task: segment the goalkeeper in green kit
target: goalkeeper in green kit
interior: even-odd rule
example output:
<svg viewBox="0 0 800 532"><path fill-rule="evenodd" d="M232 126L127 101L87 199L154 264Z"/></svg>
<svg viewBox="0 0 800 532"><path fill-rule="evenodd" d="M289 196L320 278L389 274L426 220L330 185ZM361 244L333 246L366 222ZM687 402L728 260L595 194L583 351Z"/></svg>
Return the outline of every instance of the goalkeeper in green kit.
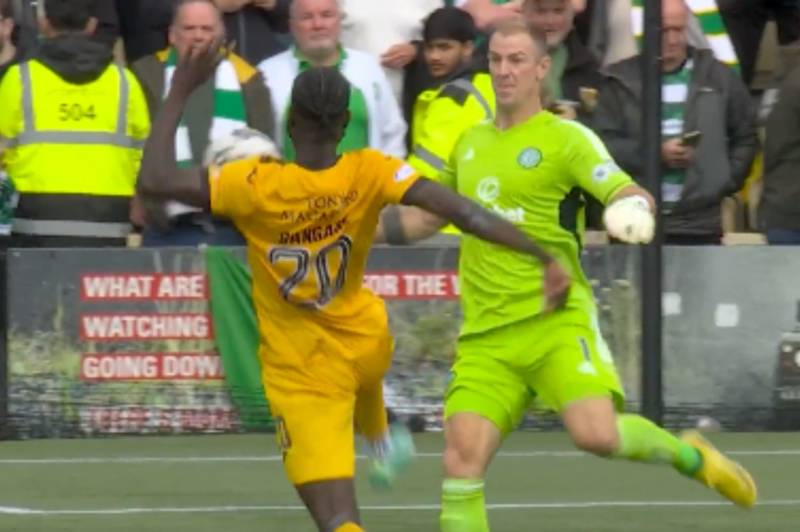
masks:
<svg viewBox="0 0 800 532"><path fill-rule="evenodd" d="M695 431L677 437L638 415L621 413L623 394L611 354L600 334L592 290L580 266L582 227L582 191L587 191L607 206L603 217L609 234L628 243L647 243L653 238L655 221L652 197L616 166L599 137L579 123L560 119L542 109L539 90L550 64L543 37L520 20L499 24L489 43L489 65L497 102L497 116L464 132L439 180L507 219L540 244L572 277L571 289L562 307L551 311L542 292L543 264L528 257L466 235L462 239L459 268L464 319L445 405L445 477L442 487L441 531L446 532L483 532L489 530L484 500L484 475L503 439L513 430L534 398L560 414L568 434L578 448L602 457L670 465L686 477L693 477L743 508L754 505L757 487L746 470L723 455ZM430 236L442 227L442 221L420 210L404 208L384 212L378 237L397 244Z"/></svg>

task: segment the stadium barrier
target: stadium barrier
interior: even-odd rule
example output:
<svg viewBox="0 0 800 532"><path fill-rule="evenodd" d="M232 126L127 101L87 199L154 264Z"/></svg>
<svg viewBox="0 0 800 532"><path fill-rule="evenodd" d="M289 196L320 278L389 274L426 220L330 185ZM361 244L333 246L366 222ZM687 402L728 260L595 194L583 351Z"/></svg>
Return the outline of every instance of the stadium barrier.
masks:
<svg viewBox="0 0 800 532"><path fill-rule="evenodd" d="M204 254L196 249L125 249L47 250L10 250L5 258L5 307L0 314L8 323L0 367L0 419L5 437L19 438L260 430L242 422L247 396L234 405L214 339ZM795 310L800 299L797 252L791 248L739 247L665 248L664 311L664 400L667 426L683 427L709 416L730 430L800 429L800 331ZM457 247L449 245L400 248L376 247L370 257L365 283L386 299L396 343L395 361L386 382L386 400L393 413L420 428L437 429L441 422L441 400L449 375L459 325ZM639 396L640 327L638 286L639 248L623 246L591 246L584 252L584 264L597 296L600 325L617 362L631 408L636 408ZM524 421L523 428L538 429L554 426L552 417L535 412ZM269 430L269 415L261 405L256 413L265 423L259 428Z"/></svg>

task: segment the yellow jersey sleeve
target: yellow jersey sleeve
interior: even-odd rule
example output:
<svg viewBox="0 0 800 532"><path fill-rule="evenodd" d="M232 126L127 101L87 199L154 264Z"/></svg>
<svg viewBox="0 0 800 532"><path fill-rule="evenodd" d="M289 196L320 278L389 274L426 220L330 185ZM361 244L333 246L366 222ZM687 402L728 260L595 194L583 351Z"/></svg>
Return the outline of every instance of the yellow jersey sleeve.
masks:
<svg viewBox="0 0 800 532"><path fill-rule="evenodd" d="M232 219L245 218L256 212L258 199L257 186L257 178L260 161L260 157L254 157L225 164L221 166L212 165L208 171L210 203L212 212L217 215Z"/></svg>
<svg viewBox="0 0 800 532"><path fill-rule="evenodd" d="M393 204L400 203L403 197L410 188L421 176L408 164L404 161L390 156L381 155L377 165L377 170L376 174L378 179L382 197L384 204Z"/></svg>

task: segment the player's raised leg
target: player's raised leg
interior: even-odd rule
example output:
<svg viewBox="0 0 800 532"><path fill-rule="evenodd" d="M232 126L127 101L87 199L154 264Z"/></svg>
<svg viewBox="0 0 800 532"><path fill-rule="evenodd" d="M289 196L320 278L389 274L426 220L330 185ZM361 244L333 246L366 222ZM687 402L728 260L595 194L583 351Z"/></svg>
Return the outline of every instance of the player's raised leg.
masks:
<svg viewBox="0 0 800 532"><path fill-rule="evenodd" d="M611 397L584 399L567 406L562 415L566 427L573 441L578 448L600 456L628 459L633 461L671 465L682 474L696 479L739 506L750 507L755 503L757 495L755 483L749 473L739 464L726 457L696 432L687 433L679 438L643 417L632 414L616 415Z"/></svg>
<svg viewBox="0 0 800 532"><path fill-rule="evenodd" d="M756 499L755 486L750 476L741 466L726 458L698 435L688 435L684 438L679 438L639 415L617 413L622 394L611 356L590 313L585 326L574 325L581 320L576 316L552 317L547 327L548 336L558 339L557 345L536 372L531 384L548 404L553 405L560 411L565 427L577 448L599 456L670 465L684 475L697 479L740 506L751 507Z"/></svg>
<svg viewBox="0 0 800 532"><path fill-rule="evenodd" d="M372 486L378 488L387 488L393 485L398 475L404 471L411 463L415 450L412 436L403 423L388 424L386 408L384 402L382 380L376 383L359 391L356 401L356 427L367 443L367 450L370 460L369 480Z"/></svg>
<svg viewBox="0 0 800 532"><path fill-rule="evenodd" d="M394 343L388 328L388 318L384 311L376 317L375 326L369 329L374 333L368 336L354 335L346 340L347 346L356 356L354 362L358 389L356 393L355 414L356 429L365 438L370 461L369 480L373 487L380 488L391 487L399 474L408 467L412 460L414 453L413 439L405 426L399 423L389 427L383 391L383 379L391 364Z"/></svg>

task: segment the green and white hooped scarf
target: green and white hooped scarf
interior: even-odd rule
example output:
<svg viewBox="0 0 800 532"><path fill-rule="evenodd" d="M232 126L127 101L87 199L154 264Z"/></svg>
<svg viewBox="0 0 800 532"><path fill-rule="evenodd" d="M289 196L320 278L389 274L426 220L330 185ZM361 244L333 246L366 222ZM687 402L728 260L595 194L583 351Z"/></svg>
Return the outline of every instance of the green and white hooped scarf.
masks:
<svg viewBox="0 0 800 532"><path fill-rule="evenodd" d="M209 133L209 140L229 134L233 131L247 126L245 104L239 80L234 66L227 58L219 64L215 72L212 121ZM177 163L180 168L192 166L194 158L188 129L182 118L176 133L175 144ZM164 97L169 93L172 79L177 62L177 51L171 47L167 57L165 70ZM170 217L189 212L193 212L198 209L175 202L169 202L167 209Z"/></svg>

